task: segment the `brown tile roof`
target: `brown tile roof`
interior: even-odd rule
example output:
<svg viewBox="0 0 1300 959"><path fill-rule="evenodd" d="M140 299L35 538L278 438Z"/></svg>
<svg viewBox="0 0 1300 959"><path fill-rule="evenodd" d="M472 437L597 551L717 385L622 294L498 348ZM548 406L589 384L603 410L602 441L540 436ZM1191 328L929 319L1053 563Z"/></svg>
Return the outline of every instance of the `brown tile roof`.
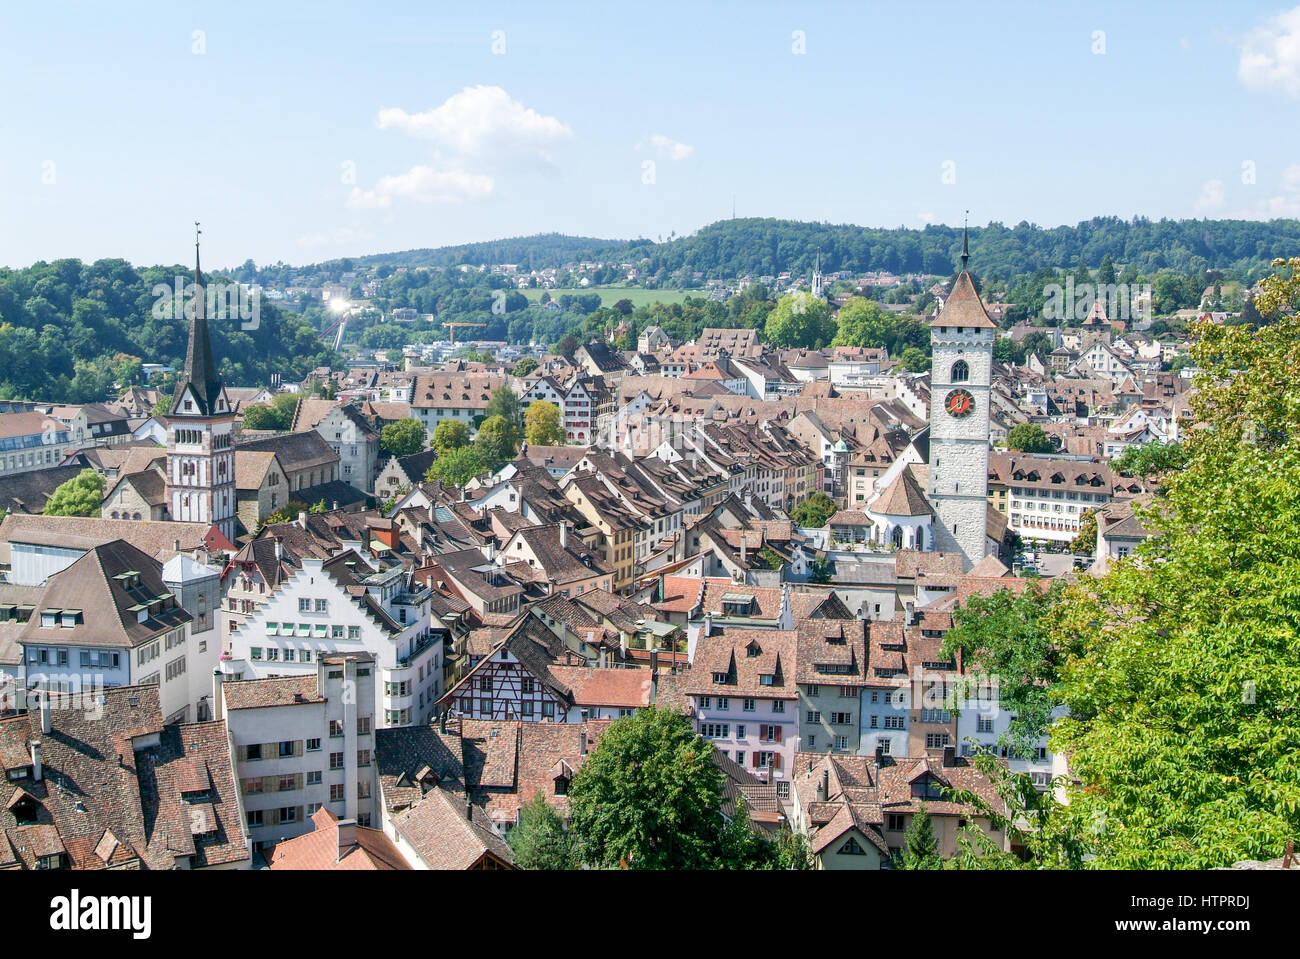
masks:
<svg viewBox="0 0 1300 959"><path fill-rule="evenodd" d="M354 842L344 848L340 856L337 818L323 805L312 817L315 828L309 833L277 843L271 852L270 865L271 870L389 871L411 869L391 840L381 830L354 825Z"/></svg>
<svg viewBox="0 0 1300 959"><path fill-rule="evenodd" d="M430 868L444 870L464 870L483 865L485 860L505 868L513 867L513 854L508 844L494 831L490 817L479 805L467 806L465 797L436 787L409 809L395 815L391 821L396 832Z"/></svg>
<svg viewBox="0 0 1300 959"><path fill-rule="evenodd" d="M986 329L996 329L996 325L988 315L968 273L963 271L959 275L942 309L932 322L931 326L944 327L968 327Z"/></svg>
<svg viewBox="0 0 1300 959"><path fill-rule="evenodd" d="M604 668L569 666L552 666L550 672L559 680L570 688L575 706L611 707L616 708L642 708L649 705L651 688L651 674L649 669L631 668Z"/></svg>
<svg viewBox="0 0 1300 959"><path fill-rule="evenodd" d="M809 684L861 686L867 678L866 621L847 620L813 620L797 624L797 682Z"/></svg>
<svg viewBox="0 0 1300 959"><path fill-rule="evenodd" d="M903 469L870 506L871 511L878 514L890 516L913 516L930 515L932 510L924 493L909 469Z"/></svg>
<svg viewBox="0 0 1300 959"><path fill-rule="evenodd" d="M687 695L716 695L789 699L797 698L796 679L797 633L793 631L764 629L728 628L715 635L698 637L692 668L682 684ZM726 683L715 683L715 674L726 677ZM766 686L761 679L765 676L772 676L772 683Z"/></svg>
<svg viewBox="0 0 1300 959"><path fill-rule="evenodd" d="M23 643L58 643L62 645L83 646L136 647L188 623L193 619L179 604L161 578L162 565L128 543L117 540L89 550L67 568L49 578L38 605L20 637ZM75 625L42 626L42 611L55 610L61 623L64 612L74 617ZM142 621L138 613L146 613Z"/></svg>
<svg viewBox="0 0 1300 959"><path fill-rule="evenodd" d="M225 707L232 710L300 705L310 703L322 703L328 701L318 693L318 675L314 674L304 676L271 678L237 681L227 681L222 684Z"/></svg>

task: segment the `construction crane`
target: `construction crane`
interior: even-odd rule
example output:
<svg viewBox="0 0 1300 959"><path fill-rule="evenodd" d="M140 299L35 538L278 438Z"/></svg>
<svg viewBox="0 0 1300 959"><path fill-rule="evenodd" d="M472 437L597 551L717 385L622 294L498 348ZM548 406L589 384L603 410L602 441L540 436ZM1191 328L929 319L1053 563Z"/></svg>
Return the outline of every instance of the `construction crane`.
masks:
<svg viewBox="0 0 1300 959"><path fill-rule="evenodd" d="M448 329L449 335L449 343L454 346L455 342L455 329L459 327L484 327L486 323L456 322L445 322L443 325Z"/></svg>

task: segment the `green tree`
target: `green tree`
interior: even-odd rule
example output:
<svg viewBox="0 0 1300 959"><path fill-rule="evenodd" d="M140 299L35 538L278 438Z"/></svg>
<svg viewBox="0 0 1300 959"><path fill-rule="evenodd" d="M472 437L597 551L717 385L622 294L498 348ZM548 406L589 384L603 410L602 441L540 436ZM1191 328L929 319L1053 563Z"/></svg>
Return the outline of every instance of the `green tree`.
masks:
<svg viewBox="0 0 1300 959"><path fill-rule="evenodd" d="M908 346L902 352L899 358L899 363L910 372L921 373L929 370L931 366L931 357L923 350L914 346Z"/></svg>
<svg viewBox="0 0 1300 959"><path fill-rule="evenodd" d="M1074 642L1060 643L1051 635L1049 615L1059 600L1063 586L1059 581L1046 591L1031 583L1018 593L1005 588L989 596L974 596L953 611L953 627L944 635L944 655L960 654L966 669L998 678L998 708L1013 717L1001 742L1021 756L1029 756L1050 724L1053 710L1060 703L1057 689L1063 664L1070 652L1078 648Z"/></svg>
<svg viewBox="0 0 1300 959"><path fill-rule="evenodd" d="M516 448L518 431L503 415L494 415L488 417L480 426L474 440L474 447L478 452L487 471L494 471L514 457Z"/></svg>
<svg viewBox="0 0 1300 959"><path fill-rule="evenodd" d="M565 830L562 821L547 801L543 793L539 790L532 800L521 808L519 822L510 834L509 841L517 867L530 870L569 870L579 866L571 838Z"/></svg>
<svg viewBox="0 0 1300 959"><path fill-rule="evenodd" d="M832 345L877 348L888 348L894 339L895 318L876 302L862 297L853 297L841 307L837 319L837 329Z"/></svg>
<svg viewBox="0 0 1300 959"><path fill-rule="evenodd" d="M1071 542L1069 548L1072 553L1083 555L1090 555L1095 552L1097 545L1097 518L1094 510L1088 509L1081 514L1079 531Z"/></svg>
<svg viewBox="0 0 1300 959"><path fill-rule="evenodd" d="M1264 280L1257 304L1271 323L1261 327L1195 325L1193 355L1201 374L1191 404L1196 429L1185 433L1186 467L1163 478L1164 497L1140 515L1156 534L1138 547L1134 559L1071 587L1053 630L1053 638L1074 637L1082 649L1064 667L1060 693L1070 713L1052 728L1052 750L1067 753L1079 785L1069 788L1068 816L1093 840L1094 866L1126 868L1204 868L1278 856L1286 839L1300 834L1300 770L1294 745L1300 738L1300 601L1294 588L1300 569L1300 393L1293 371L1300 367L1300 321L1289 307L1300 297L1300 258Z"/></svg>
<svg viewBox="0 0 1300 959"><path fill-rule="evenodd" d="M484 413L485 417L489 419L494 416L501 416L513 427L517 429L522 427L523 423L520 401L518 397L508 385L502 384L494 389Z"/></svg>
<svg viewBox="0 0 1300 959"><path fill-rule="evenodd" d="M488 471L479 451L473 445L454 449L438 456L428 469L425 476L426 481L436 481L448 486L461 487L474 477Z"/></svg>
<svg viewBox="0 0 1300 959"><path fill-rule="evenodd" d="M1036 423L1025 422L1014 425L1008 433L1007 444L1009 449L1030 454L1053 452L1054 447L1042 426Z"/></svg>
<svg viewBox="0 0 1300 959"><path fill-rule="evenodd" d="M380 446L383 451L391 455L400 457L414 454L425 448L426 430L419 420L408 417L383 426L381 431Z"/></svg>
<svg viewBox="0 0 1300 959"><path fill-rule="evenodd" d="M942 868L942 859L938 851L938 842L934 834L931 819L923 802L918 812L914 814L905 834L902 855L902 867L907 870L930 870Z"/></svg>
<svg viewBox="0 0 1300 959"><path fill-rule="evenodd" d="M104 477L93 469L87 468L80 471L78 475L66 481L56 488L47 501L44 511L45 515L58 516L99 516L105 485Z"/></svg>
<svg viewBox="0 0 1300 959"><path fill-rule="evenodd" d="M533 357L525 357L517 362L512 371L512 375L519 377L525 377L539 368L539 363L537 359Z"/></svg>
<svg viewBox="0 0 1300 959"><path fill-rule="evenodd" d="M791 512L790 516L798 526L809 529L824 528L829 518L838 510L834 501L827 493L820 491L815 491L795 506Z"/></svg>
<svg viewBox="0 0 1300 959"><path fill-rule="evenodd" d="M810 578L811 582L818 584L827 584L832 581L834 574L834 563L825 556L819 556L811 563Z"/></svg>
<svg viewBox="0 0 1300 959"><path fill-rule="evenodd" d="M458 420L448 419L443 419L438 422L433 435L433 448L441 455L470 445L470 431L468 425Z"/></svg>
<svg viewBox="0 0 1300 959"><path fill-rule="evenodd" d="M547 446L552 445L562 445L565 441L565 433L562 427L559 408L553 403L541 400L531 402L525 414L525 437L529 445Z"/></svg>
<svg viewBox="0 0 1300 959"><path fill-rule="evenodd" d="M611 723L569 787L570 827L579 839L584 860L597 867L643 869L699 869L715 867L721 857L723 775L713 761L713 745L696 734L687 718L678 712L652 707Z"/></svg>
<svg viewBox="0 0 1300 959"><path fill-rule="evenodd" d="M1181 444L1174 442L1167 443L1155 441L1144 444L1127 446L1112 463L1112 467L1123 476L1144 476L1157 475L1182 468L1187 462L1186 453Z"/></svg>
<svg viewBox="0 0 1300 959"><path fill-rule="evenodd" d="M783 297L767 317L765 328L766 338L772 345L780 348L797 347L818 349L829 344L836 334L836 326L827 302L804 292L797 292Z"/></svg>

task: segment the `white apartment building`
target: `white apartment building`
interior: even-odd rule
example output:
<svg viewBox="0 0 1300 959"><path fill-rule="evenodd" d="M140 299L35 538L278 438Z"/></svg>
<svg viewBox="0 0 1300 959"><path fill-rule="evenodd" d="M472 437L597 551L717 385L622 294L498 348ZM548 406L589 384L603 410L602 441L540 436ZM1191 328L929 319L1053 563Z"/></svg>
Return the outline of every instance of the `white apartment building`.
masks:
<svg viewBox="0 0 1300 959"><path fill-rule="evenodd" d="M322 559L304 558L301 565L239 624L226 631L228 645L220 660L225 678L234 680L313 675L320 657L340 654L371 655L376 672L378 709L376 719L377 728L427 723L442 692L443 629L431 622L430 589L413 582L401 565L374 574L359 570L355 575L343 564L332 564L327 570Z"/></svg>
<svg viewBox="0 0 1300 959"><path fill-rule="evenodd" d="M312 672L300 676L227 682L219 670L212 676L215 696L221 697L221 717L226 720L249 839L258 847L312 831L311 816L324 805L339 819L355 819L360 826L371 826L376 795L375 760L376 689L373 658L365 653L321 656Z"/></svg>

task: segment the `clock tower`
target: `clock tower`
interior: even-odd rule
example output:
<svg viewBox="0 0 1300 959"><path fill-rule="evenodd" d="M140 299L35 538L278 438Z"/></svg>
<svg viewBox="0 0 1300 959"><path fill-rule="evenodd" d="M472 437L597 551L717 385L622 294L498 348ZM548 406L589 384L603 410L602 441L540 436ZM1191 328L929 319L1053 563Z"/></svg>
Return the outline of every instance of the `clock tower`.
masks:
<svg viewBox="0 0 1300 959"><path fill-rule="evenodd" d="M944 552L959 551L963 556L963 570L968 570L986 555L991 375L996 324L989 317L966 269L969 253L964 230L962 268L943 307L931 324L932 352L928 497L936 512L935 532L936 548Z"/></svg>
<svg viewBox="0 0 1300 959"><path fill-rule="evenodd" d="M236 494L233 439L235 415L217 373L209 334L203 280L199 265L198 241L196 236L196 262L191 321L185 367L179 377L166 421L168 430L166 465L168 503L172 521L210 523L232 542L235 536Z"/></svg>

